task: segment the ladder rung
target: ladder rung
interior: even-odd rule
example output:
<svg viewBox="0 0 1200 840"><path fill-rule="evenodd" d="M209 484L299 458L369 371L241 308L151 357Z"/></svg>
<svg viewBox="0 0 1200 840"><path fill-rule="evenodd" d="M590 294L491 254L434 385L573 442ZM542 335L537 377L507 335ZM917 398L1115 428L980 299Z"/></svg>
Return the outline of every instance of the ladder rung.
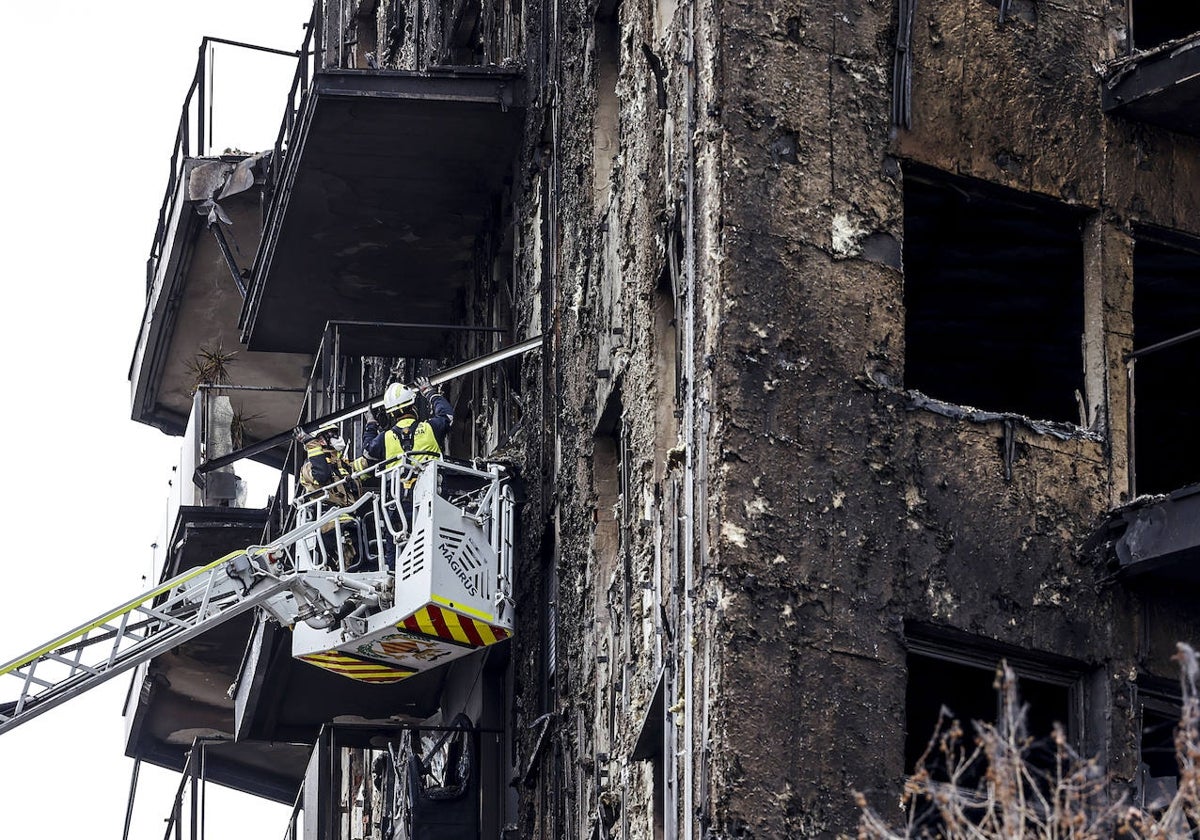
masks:
<svg viewBox="0 0 1200 840"><path fill-rule="evenodd" d="M26 673L21 670L15 670L9 673L15 676L21 677L25 681L26 685L32 684L36 684L46 688L53 687L57 683L49 681L42 680L33 676L32 672ZM37 663L30 663L32 665Z"/></svg>
<svg viewBox="0 0 1200 840"><path fill-rule="evenodd" d="M42 659L42 661L53 661L70 666L70 673L72 676L79 671L85 671L92 674L100 673L100 668L87 665L78 661L59 656L53 653L48 653ZM46 685L53 685L56 683L46 683Z"/></svg>
<svg viewBox="0 0 1200 840"><path fill-rule="evenodd" d="M138 611L144 614L152 617L166 624L182 628L192 626L192 622L172 616L157 609L145 607L139 607ZM154 632L162 632L161 629ZM153 633L148 635L154 635Z"/></svg>

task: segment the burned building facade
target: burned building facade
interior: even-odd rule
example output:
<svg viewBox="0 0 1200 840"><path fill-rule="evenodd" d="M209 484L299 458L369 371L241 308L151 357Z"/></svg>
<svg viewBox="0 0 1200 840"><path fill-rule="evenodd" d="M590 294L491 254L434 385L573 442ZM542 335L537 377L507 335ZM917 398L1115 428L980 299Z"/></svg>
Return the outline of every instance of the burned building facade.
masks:
<svg viewBox="0 0 1200 840"><path fill-rule="evenodd" d="M218 732L207 767L216 781L298 804L296 829L311 837L389 836L397 790L371 773L408 726L451 725L463 711L480 736L470 801L482 837L827 837L854 830L853 790L893 802L943 702L965 716L988 716L993 667L1003 657L1018 671L1037 726L1062 721L1073 743L1141 793L1172 782L1161 734L1171 715L1174 642L1200 639L1194 503L1200 460L1187 437L1200 408L1190 384L1200 324L1200 127L1194 122L1200 21L1152 0L775 3L322 0L314 10L277 146L259 156L219 155L188 139L204 116L185 116L149 269L147 314L133 367L134 418L176 434L196 427L210 393L230 399L238 438L219 452L206 443L189 463L212 480L234 449L285 469L274 507L256 516L223 499L182 502L170 573L200 561L190 554L261 524L269 538L285 530L296 456L268 446L276 432L349 408L385 387L539 337L536 348L446 383L457 416L448 454L503 463L518 487L513 639L476 657L389 687L359 685L289 658L285 630L257 620L216 644L204 636L141 669L130 703L130 755L181 768L195 749L178 732ZM230 376L196 384L197 361L238 347ZM347 435L358 440L362 419L346 416ZM170 679L199 669L223 679Z"/></svg>
<svg viewBox="0 0 1200 840"><path fill-rule="evenodd" d="M1188 490L1200 473L1182 434L1194 409L1179 386L1194 354L1197 158L1187 85L1143 80L1151 65L1190 55L1195 27L1148 3L1054 7L1048 4L934 3L651 7L558 14L560 89L596 91L555 107L549 159L557 219L547 328L562 401L552 421L555 449L552 581L558 666L552 684L562 763L548 772L552 806L530 803L549 836L588 836L592 824L614 836L830 836L853 828L852 789L890 801L924 745L942 702L967 717L992 715L991 670L1002 656L1017 668L1044 733L1059 719L1079 746L1143 792L1177 772L1162 752L1161 704L1176 640L1196 637L1195 568L1189 556ZM620 141L608 171L604 127L615 121ZM1136 100L1122 85L1153 90Z"/></svg>

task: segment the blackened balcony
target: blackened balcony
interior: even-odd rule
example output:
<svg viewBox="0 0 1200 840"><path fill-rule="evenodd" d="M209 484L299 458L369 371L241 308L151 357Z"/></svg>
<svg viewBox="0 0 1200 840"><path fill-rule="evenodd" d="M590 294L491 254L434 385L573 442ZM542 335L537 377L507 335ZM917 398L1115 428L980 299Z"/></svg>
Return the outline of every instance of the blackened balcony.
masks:
<svg viewBox="0 0 1200 840"><path fill-rule="evenodd" d="M127 756L170 769L183 770L195 738L207 741L205 772L212 781L283 802L291 802L303 774L307 751L288 744L235 743L235 705L231 691L253 629L253 616L242 614L146 662L136 671L125 707ZM246 484L230 466L207 473L200 485L189 480L195 464L232 451L234 411L229 397L218 388L202 387L195 396L182 446L179 466L169 494L167 516L174 524L165 547L160 583L235 551L261 542L268 518L268 509L245 507Z"/></svg>
<svg viewBox="0 0 1200 840"><path fill-rule="evenodd" d="M234 742L235 719L233 698L229 695L253 626L253 616L244 614L150 661L136 671L125 707L126 755L157 766L179 771L185 767L194 737L203 737L211 742L205 765L209 780L279 802L291 802L302 779L307 757L307 748L285 743ZM173 551L163 572L164 580L192 567L205 564L231 550L258 542L266 512L235 508L181 507L172 538Z"/></svg>
<svg viewBox="0 0 1200 840"><path fill-rule="evenodd" d="M495 257L494 244L503 238L506 191L511 183L523 122L523 82L501 30L480 34L481 19L469 13L471 3L411 4L394 28L386 23L398 4L382 3L364 18L356 12L362 4L331 0L317 4L291 92L290 107L266 172L272 196L242 318L242 339L252 350L284 353L313 352L329 320L450 324L464 321L466 302L480 265ZM463 27L471 31L465 44L498 44L495 49L461 47ZM414 356L435 356L433 345L409 351ZM380 38L380 21L389 35Z"/></svg>
<svg viewBox="0 0 1200 840"><path fill-rule="evenodd" d="M1138 52L1113 64L1108 70L1102 87L1103 107L1106 112L1183 133L1200 136L1200 32L1193 32L1142 52Z"/></svg>
<svg viewBox="0 0 1200 840"><path fill-rule="evenodd" d="M192 396L199 384L218 382L254 389L234 396L239 416L239 438L249 442L295 423L310 356L274 353L247 353L239 339L238 323L253 260L259 244L266 198L266 175L272 154L235 151L214 154L212 124L231 113L258 77L241 79L243 89L221 87L217 98L210 82L216 47L224 68L248 54L259 61L250 65L269 78L272 70L285 79L297 54L212 38L202 41L195 74L184 100L165 192L147 265L146 304L129 373L133 419L172 434L183 434L192 406Z"/></svg>
<svg viewBox="0 0 1200 840"><path fill-rule="evenodd" d="M1200 399L1190 386L1190 373L1200 365L1200 296L1192 279L1200 268L1200 241L1175 231L1141 225L1135 227L1133 263L1135 346L1126 356L1129 395L1126 421L1130 503L1111 513L1106 528L1106 540L1112 545L1122 577L1171 587L1200 584L1200 452L1188 444L1200 419Z"/></svg>
<svg viewBox="0 0 1200 840"><path fill-rule="evenodd" d="M1194 485L1163 496L1143 497L1132 504L1114 512L1110 520L1110 528L1114 536L1112 541L1121 574L1127 578L1140 578L1171 587L1200 585L1200 485Z"/></svg>

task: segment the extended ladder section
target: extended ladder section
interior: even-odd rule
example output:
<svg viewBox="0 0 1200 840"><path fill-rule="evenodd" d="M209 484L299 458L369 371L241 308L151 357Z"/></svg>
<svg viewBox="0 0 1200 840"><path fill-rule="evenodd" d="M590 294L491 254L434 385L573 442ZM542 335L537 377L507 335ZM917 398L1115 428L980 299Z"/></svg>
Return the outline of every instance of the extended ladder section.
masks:
<svg viewBox="0 0 1200 840"><path fill-rule="evenodd" d="M284 571L280 560L286 557L285 547L302 541L337 515L332 512L297 528L269 546L257 546L233 552L205 566L186 571L138 597L104 613L44 645L0 666L4 686L0 701L0 733L11 728L247 610L281 596L299 578L296 570ZM364 497L358 503L365 506L371 499Z"/></svg>
<svg viewBox="0 0 1200 840"><path fill-rule="evenodd" d="M299 525L269 544L236 551L202 567L189 570L0 667L0 734L253 608L260 607L275 621L294 630L293 655L320 667L368 682L391 682L446 663L510 636L513 624L511 569L513 500L502 469L493 465L484 470L440 461L413 464L406 460L369 471L380 486L346 507L328 507L326 492L297 500ZM395 573L384 564L384 545L394 545ZM405 501L411 497L411 523Z"/></svg>

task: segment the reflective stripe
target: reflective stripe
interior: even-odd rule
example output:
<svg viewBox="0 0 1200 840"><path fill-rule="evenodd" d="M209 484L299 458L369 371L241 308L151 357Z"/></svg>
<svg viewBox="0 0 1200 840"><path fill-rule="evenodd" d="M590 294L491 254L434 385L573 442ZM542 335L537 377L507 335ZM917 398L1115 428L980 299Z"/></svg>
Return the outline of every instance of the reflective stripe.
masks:
<svg viewBox="0 0 1200 840"><path fill-rule="evenodd" d="M361 658L334 650L321 653L304 655L300 658L316 666L360 681L372 683L393 683L413 675L416 671Z"/></svg>
<svg viewBox="0 0 1200 840"><path fill-rule="evenodd" d="M510 633L503 628L479 621L451 610L430 604L414 613L403 621L398 628L433 636L473 647L482 647L507 639Z"/></svg>
<svg viewBox="0 0 1200 840"><path fill-rule="evenodd" d="M493 615L456 603L435 594L431 599L439 605L467 614L484 622L490 622L496 620Z"/></svg>
<svg viewBox="0 0 1200 840"><path fill-rule="evenodd" d="M207 565L190 570L175 577L160 586L74 630L57 638L46 645L0 667L0 676L5 675L76 639L81 639L93 630L98 629L121 616L138 608L147 602L176 588L214 569L236 557L248 554L245 549L230 552ZM258 554L269 553L270 545Z"/></svg>

